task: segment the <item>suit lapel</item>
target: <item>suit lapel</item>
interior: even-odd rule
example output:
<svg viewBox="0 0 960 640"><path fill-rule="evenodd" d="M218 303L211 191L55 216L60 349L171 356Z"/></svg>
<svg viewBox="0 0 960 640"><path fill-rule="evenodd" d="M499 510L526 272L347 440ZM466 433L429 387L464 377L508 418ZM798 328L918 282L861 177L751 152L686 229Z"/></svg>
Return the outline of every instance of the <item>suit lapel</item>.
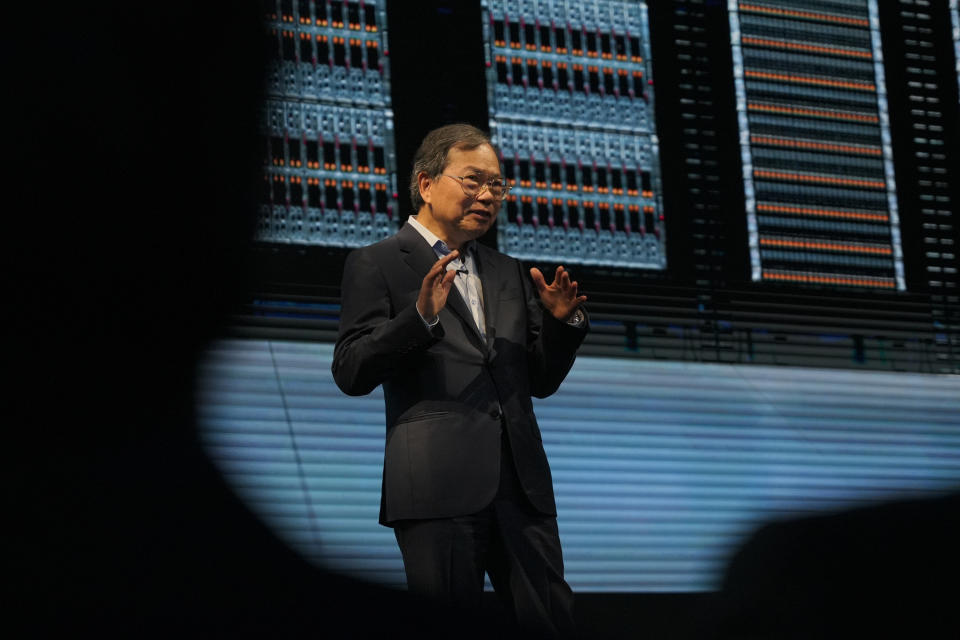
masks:
<svg viewBox="0 0 960 640"><path fill-rule="evenodd" d="M414 272L420 282L437 260L436 254L419 232L408 224L405 224L396 235L401 250L405 255L403 259ZM467 304L454 284L449 293L446 307L470 328L467 335L471 335L476 347L485 350L481 336Z"/></svg>
<svg viewBox="0 0 960 640"><path fill-rule="evenodd" d="M478 345L482 342L480 334L472 315L466 302L455 285L450 290L447 300L447 307L457 315L466 324L469 329L469 333L475 338Z"/></svg>
<svg viewBox="0 0 960 640"><path fill-rule="evenodd" d="M406 224L397 232L396 237L401 251L404 255L403 260L414 272L420 282L436 261L435 253L420 234L410 224Z"/></svg>
<svg viewBox="0 0 960 640"><path fill-rule="evenodd" d="M495 335L496 320L499 307L499 293L501 286L501 276L496 254L484 246L477 243L476 259L477 269L481 283L485 324L487 329L488 341Z"/></svg>

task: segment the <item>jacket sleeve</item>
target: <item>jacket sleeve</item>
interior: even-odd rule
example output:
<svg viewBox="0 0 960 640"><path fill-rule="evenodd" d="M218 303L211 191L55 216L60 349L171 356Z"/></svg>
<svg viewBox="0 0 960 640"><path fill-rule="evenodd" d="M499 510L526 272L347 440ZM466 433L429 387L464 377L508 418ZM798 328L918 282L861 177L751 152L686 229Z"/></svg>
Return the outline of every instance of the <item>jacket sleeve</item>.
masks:
<svg viewBox="0 0 960 640"><path fill-rule="evenodd" d="M556 319L543 307L532 281L525 267L518 262L526 300L528 333L527 340L527 351L528 371L531 393L534 397L543 398L553 394L559 387L574 363L577 350L589 330L589 322L586 311L581 307L584 314L584 324L580 328Z"/></svg>
<svg viewBox="0 0 960 640"><path fill-rule="evenodd" d="M382 268L377 264L371 251L362 249L351 253L346 260L341 290L342 303L339 332L334 352L332 371L335 382L344 393L355 396L368 394L380 384L402 371L404 363L414 354L424 350L443 337L443 329L439 324L431 329L427 328L420 316L413 301L397 309Z"/></svg>

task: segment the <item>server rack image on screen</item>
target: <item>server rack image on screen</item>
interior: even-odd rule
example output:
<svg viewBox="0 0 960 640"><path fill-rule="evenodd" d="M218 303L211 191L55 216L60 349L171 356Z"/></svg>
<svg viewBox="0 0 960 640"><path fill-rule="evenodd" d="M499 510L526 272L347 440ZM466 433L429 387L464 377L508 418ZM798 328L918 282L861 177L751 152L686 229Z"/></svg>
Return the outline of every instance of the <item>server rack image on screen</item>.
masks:
<svg viewBox="0 0 960 640"><path fill-rule="evenodd" d="M959 89L960 87L960 2L957 0L950 0L949 7L954 46L954 54L956 77Z"/></svg>
<svg viewBox="0 0 960 640"><path fill-rule="evenodd" d="M775 281L904 290L905 284L877 4L875 0L789 1L767 0L752 2L731 0L728 4L752 277L754 281Z"/></svg>
<svg viewBox="0 0 960 640"><path fill-rule="evenodd" d="M513 187L498 220L498 241L501 251L528 260L663 270L666 266L664 223L654 111L647 10L644 2L601 0L574 3L561 0L483 0L482 5L490 128L494 141L501 149L504 172Z"/></svg>
<svg viewBox="0 0 960 640"><path fill-rule="evenodd" d="M334 0L279 0L267 3L267 25L274 43L276 59L271 62L265 107L266 161L258 239L267 242L351 247L368 244L396 232L396 167L386 37L385 0L348 1Z"/></svg>

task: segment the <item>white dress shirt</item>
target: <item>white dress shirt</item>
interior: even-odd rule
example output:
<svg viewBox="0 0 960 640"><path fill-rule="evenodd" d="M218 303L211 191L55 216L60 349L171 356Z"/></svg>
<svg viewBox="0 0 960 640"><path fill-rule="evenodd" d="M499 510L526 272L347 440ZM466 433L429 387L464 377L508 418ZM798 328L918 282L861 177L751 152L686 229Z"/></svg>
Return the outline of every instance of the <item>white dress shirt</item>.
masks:
<svg viewBox="0 0 960 640"><path fill-rule="evenodd" d="M485 324L483 295L481 282L476 267L476 241L472 240L461 249L459 257L446 265L447 271L456 270L457 276L454 282L463 299L467 302L476 325L481 335L485 338ZM407 221L416 230L421 234L434 251L438 259L449 254L450 250L446 243L417 220L415 216L410 216ZM569 325L580 327L586 322L583 312L578 308L571 318L566 321ZM420 314L427 327L434 327L439 321L439 317L425 318Z"/></svg>
<svg viewBox="0 0 960 640"><path fill-rule="evenodd" d="M457 272L454 283L463 298L467 303L476 326L481 336L485 337L485 324L483 294L481 281L477 273L475 254L475 241L470 241L461 249L459 257L446 265L447 272L453 270ZM411 216L407 219L409 224L420 233L432 248L439 259L452 252L446 243L419 222L415 217ZM438 317L423 320L431 327L439 321Z"/></svg>

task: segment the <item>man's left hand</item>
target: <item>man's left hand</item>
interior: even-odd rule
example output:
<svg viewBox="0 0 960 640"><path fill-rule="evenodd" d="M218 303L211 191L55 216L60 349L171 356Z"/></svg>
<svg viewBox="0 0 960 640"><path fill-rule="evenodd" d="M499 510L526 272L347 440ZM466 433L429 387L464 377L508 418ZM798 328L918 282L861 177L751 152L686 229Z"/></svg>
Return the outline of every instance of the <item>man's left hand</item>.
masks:
<svg viewBox="0 0 960 640"><path fill-rule="evenodd" d="M570 276L563 266L558 266L552 284L547 285L543 275L538 268L530 268L530 274L536 286L541 300L545 308L558 320L567 321L572 317L578 307L588 298L584 295L578 295L577 282L571 280Z"/></svg>

